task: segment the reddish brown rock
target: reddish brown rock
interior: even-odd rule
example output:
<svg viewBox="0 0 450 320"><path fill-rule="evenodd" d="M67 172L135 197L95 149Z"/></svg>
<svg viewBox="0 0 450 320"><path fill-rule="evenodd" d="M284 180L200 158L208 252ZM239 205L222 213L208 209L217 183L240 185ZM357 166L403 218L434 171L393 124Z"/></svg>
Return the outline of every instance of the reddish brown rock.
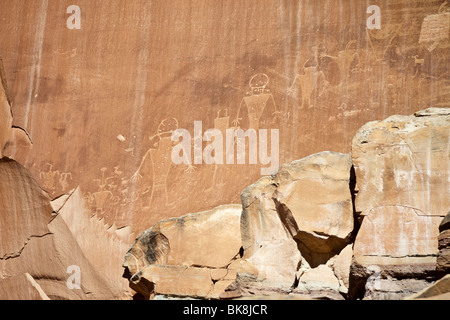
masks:
<svg viewBox="0 0 450 320"><path fill-rule="evenodd" d="M26 169L15 161L7 158L1 158L0 163L0 226L1 230L0 255L1 259L13 258L19 256L26 245L32 238L38 238L50 234L48 224L54 217L49 198Z"/></svg>
<svg viewBox="0 0 450 320"><path fill-rule="evenodd" d="M121 290L114 290L101 273L96 270L83 253L66 224L61 215L54 214L48 197L25 168L13 160L2 158L0 162L0 226L1 230L0 282L1 296L6 298L27 299L42 299L47 297L51 299L105 299L120 298L122 294ZM16 290L23 289L13 294L9 293L10 288L17 285ZM76 276L73 269L80 272ZM72 279L71 275L80 277ZM77 286L70 286L73 282Z"/></svg>
<svg viewBox="0 0 450 320"><path fill-rule="evenodd" d="M6 145L9 140L11 135L12 125L12 118L11 109L7 98L6 91L2 83L0 86L0 158L3 157L3 151ZM3 67L0 59L0 71L3 71ZM3 74L0 74L2 82L3 82Z"/></svg>
<svg viewBox="0 0 450 320"><path fill-rule="evenodd" d="M260 1L228 1L218 6L216 2L193 0L149 3L145 0L79 3L81 14L81 29L67 29L67 3L48 1L15 1L1 0L0 11L7 12L0 35L0 47L13 115L12 126L23 129L34 145L26 154L13 147L5 149L5 155L23 164L53 199L78 187L88 202L89 209L108 225L118 229L129 226L135 236L154 225L159 220L207 210L226 203L238 203L241 190L260 178L262 163L241 165L175 165L170 160L170 133L177 128L188 129L193 138L193 121L202 121L203 129L250 128L279 129L280 165L325 150L349 153L352 137L364 123L394 114L407 115L427 107L446 107L448 87L445 76L449 72L447 49L449 41L443 16L448 8L441 0L401 1L377 1L382 15L382 29L367 30L367 3L360 1L338 2L322 0L316 1L271 2L261 7Z"/></svg>
<svg viewBox="0 0 450 320"><path fill-rule="evenodd" d="M68 227L74 239L86 258L97 272L101 274L113 292L114 296L122 297L129 294L127 281L122 278L123 272L122 264L124 255L128 250L130 239L129 228L118 230L108 227L103 220L91 215L91 213L87 207L85 199L81 198L81 191L77 188L70 193L67 197L62 197L63 203L56 211ZM54 202L51 203L54 207Z"/></svg>
<svg viewBox="0 0 450 320"><path fill-rule="evenodd" d="M25 167L47 193L60 215L49 223L47 211L40 220L33 216L20 218L26 223L36 223L8 233L12 240L2 238L1 249L14 256L31 235L40 234L56 222L66 224L62 238L78 249L69 248L107 279L93 288L114 287L102 291L102 296L116 297L119 252L132 244L132 239L160 221L179 217L189 212L207 211L225 203L239 203L241 190L261 178L262 161L260 144L255 165L246 157L245 164L175 164L170 157L175 144L169 137L176 129L185 129L192 135L187 144L195 148L194 121L201 121L204 130L214 128L224 134L226 129L279 129L279 165L326 150L350 153L352 137L364 123L396 114L408 115L417 110L431 108L416 115L423 121L407 146L388 139L399 150L400 158L386 151L386 158L373 152L373 159L383 158L388 170L371 170L373 187L361 184L357 210L369 211L379 206L411 206L428 215L442 216L443 210L448 210L448 188L440 184L448 180L448 150L443 143L428 145L428 138L449 136L444 126L438 130L432 123L437 111L448 109L448 46L448 3L441 0L395 1L377 1L382 17L382 29L369 29L367 3L363 1L287 1L262 4L258 0L238 1L181 0L149 2L144 0L107 2L97 0L81 3L81 29L68 29L67 3L54 1L18 1L0 0L0 11L5 13L0 34L1 77L0 98L0 155L13 159ZM246 258L256 253L258 241L279 240L299 243L303 266L314 268L328 261L348 244L351 225L348 191L343 192L346 179L332 182L336 189L326 187L316 194L319 179L306 184L289 183L280 197L262 199L260 204L267 214L259 227L254 223L243 240ZM169 223L166 231L183 235L172 241L169 261L174 264L211 263L211 269L222 269L236 243L221 249L217 259L178 254L191 243L179 239L195 240L197 234L185 234ZM50 247L38 249L53 253L55 245L47 234L39 239L33 236L28 243L44 242ZM149 260L141 255L128 265L137 272ZM420 173L411 171L408 148ZM421 158L421 150L441 150L430 154L430 159ZM21 275L27 272L39 283L43 281L30 270L21 269ZM415 129L394 121L401 132ZM260 186L263 193L274 188L270 183ZM308 201L297 198L297 191L308 195ZM259 208L248 214L257 222ZM378 130L370 140L384 139ZM54 296L68 296L61 288ZM316 208L320 220L310 216ZM64 198L76 189L75 197ZM331 207L319 202L324 197ZM60 267L57 279L63 279Z"/></svg>

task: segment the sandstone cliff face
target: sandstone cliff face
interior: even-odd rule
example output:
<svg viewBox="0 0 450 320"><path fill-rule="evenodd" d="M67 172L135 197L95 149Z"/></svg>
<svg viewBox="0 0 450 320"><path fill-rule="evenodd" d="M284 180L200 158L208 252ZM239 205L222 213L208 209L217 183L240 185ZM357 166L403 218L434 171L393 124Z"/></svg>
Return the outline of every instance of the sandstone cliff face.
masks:
<svg viewBox="0 0 450 320"><path fill-rule="evenodd" d="M230 298L273 295L314 299L384 299L421 298L435 296L446 297L445 280L432 284L447 272L447 217L443 219L442 213L448 206L448 169L450 114L447 109L427 109L406 117L397 116L363 126L355 136L352 154L323 152L283 165L272 176L262 178L242 191L242 209L235 206L235 215L221 214L221 224L234 231L223 234L224 242L216 241L207 229L216 225L208 218L211 213L205 212L160 222L139 237L126 256L124 266L129 270L130 286L147 298L160 294L206 298ZM242 249L224 269L214 271L228 277L223 287L211 287L212 272L198 266L213 266L213 256L198 258L198 248L206 252L204 241L208 242L209 247L226 243L231 245L240 231L242 242L235 242L235 251L229 251L228 258L242 245ZM216 257L220 258L222 249L216 248ZM424 207L431 200L435 200L435 205ZM187 280L181 288L178 279ZM206 238L199 241L197 231ZM225 224L225 217L235 219ZM180 246L178 239L182 239L186 241ZM171 243L177 243L178 248L172 248ZM240 216L240 230L236 229ZM194 274L198 282L193 283Z"/></svg>
<svg viewBox="0 0 450 320"><path fill-rule="evenodd" d="M23 0L19 1L0 0L0 10L6 13L0 34L0 55L3 61L13 115L12 124L21 136L20 143L10 144L2 153L24 165L53 199L76 188L86 200L89 210L113 228L131 227L134 237L160 220L206 210L228 203L240 203L240 192L260 178L262 163L239 165L174 165L167 153L172 147L166 138L174 129L187 129L194 138L193 121L202 121L203 131L214 127L224 134L227 128L258 129L279 129L280 165L326 150L349 153L354 133L366 122L396 114L407 115L424 108L444 106L448 100L448 27L445 23L448 9L442 0L375 1L381 11L382 29L367 29L368 5L365 1L271 1L262 6L259 1L233 1L193 0L152 1L142 0L106 2L100 0L76 3L81 11L81 29L68 29L68 4L64 2ZM21 146L28 134L33 144L26 153Z"/></svg>
<svg viewBox="0 0 450 320"><path fill-rule="evenodd" d="M61 215L54 215L49 198L25 168L13 160L2 158L0 162L0 205L1 219L0 228L1 234L0 273L0 299L98 299L121 298L122 290L115 290L110 281L92 265L83 252ZM82 272L78 290L72 290L68 282L72 283L70 277L72 273L71 266L77 266Z"/></svg>
<svg viewBox="0 0 450 320"><path fill-rule="evenodd" d="M0 12L5 12L0 31L0 297L32 299L111 299L137 297L165 297L230 298L274 294L292 297L333 299L352 298L381 299L401 298L425 288L448 271L448 229L437 229L449 209L449 86L450 6L445 0L375 1L381 13L381 29L369 27L366 1L269 1L263 5L258 1L162 0L79 1L81 29L68 28L68 4L62 1L0 0ZM200 138L206 129L215 129L225 137L227 129L260 130L278 131L279 140L268 140L266 158L259 134L258 144L245 143L245 162L220 164L194 163L195 153L216 144ZM171 158L175 145L170 137L178 128L190 133L191 163L176 164ZM68 270L81 270L81 289L74 289L66 282L72 275ZM261 177L269 152L277 161L272 175ZM252 164L249 152L257 144L257 161ZM195 129L195 121L203 123L200 135Z"/></svg>

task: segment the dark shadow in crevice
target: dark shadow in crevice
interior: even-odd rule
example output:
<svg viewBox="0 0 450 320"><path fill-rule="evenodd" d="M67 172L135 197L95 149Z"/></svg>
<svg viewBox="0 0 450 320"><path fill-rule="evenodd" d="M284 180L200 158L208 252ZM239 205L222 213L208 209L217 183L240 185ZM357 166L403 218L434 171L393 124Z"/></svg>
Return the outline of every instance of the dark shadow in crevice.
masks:
<svg viewBox="0 0 450 320"><path fill-rule="evenodd" d="M363 217L359 214L361 213L356 211L356 196L358 192L356 188L356 182L357 184L355 170L353 164L350 171L350 181L349 186L352 202L354 225L352 233L350 234L349 241L350 243L354 243L355 240L358 232L361 226Z"/></svg>

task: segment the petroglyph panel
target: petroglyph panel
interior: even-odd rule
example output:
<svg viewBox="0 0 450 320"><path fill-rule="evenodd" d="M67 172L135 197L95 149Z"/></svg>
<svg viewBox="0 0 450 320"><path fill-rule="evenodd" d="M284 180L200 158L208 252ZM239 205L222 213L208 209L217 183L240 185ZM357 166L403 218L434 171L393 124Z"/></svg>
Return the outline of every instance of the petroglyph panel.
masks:
<svg viewBox="0 0 450 320"><path fill-rule="evenodd" d="M0 31L0 56L3 61L13 121L0 128L2 133L11 127L29 140L27 148L17 148L0 136L0 144L7 144L1 155L14 158L28 169L53 199L78 187L92 214L103 219L106 226L118 229L128 226L136 234L150 227L158 220L210 209L225 203L240 203L240 192L261 177L262 162L252 163L249 158L252 145L247 137L243 142L246 158L243 164L193 162L195 151L214 146L215 140L206 141L194 132L194 122L201 121L203 131L216 128L225 139L227 129L279 130L279 164L285 163L325 150L348 153L355 133L365 122L384 119L393 114L407 115L431 107L450 107L450 66L448 52L448 3L441 0L378 0L370 4L380 8L380 28L367 29L368 3L356 0L342 1L266 1L263 6L258 0L200 1L194 0L148 1L144 0L92 1L81 0L74 4L81 9L79 28L67 28L67 4L60 1L0 0L0 12L7 12ZM171 136L178 129L185 129L191 137L185 144L191 151L191 161L174 164L170 156L177 143ZM267 138L267 151L276 142Z"/></svg>

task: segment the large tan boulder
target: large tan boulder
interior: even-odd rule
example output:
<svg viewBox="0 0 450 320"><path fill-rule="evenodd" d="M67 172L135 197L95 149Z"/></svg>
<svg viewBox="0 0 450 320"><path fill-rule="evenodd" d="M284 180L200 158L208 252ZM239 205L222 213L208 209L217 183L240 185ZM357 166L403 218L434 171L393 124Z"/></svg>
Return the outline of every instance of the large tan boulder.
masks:
<svg viewBox="0 0 450 320"><path fill-rule="evenodd" d="M365 294L366 298L381 299L391 297L401 298L405 292L414 293L428 285L435 276L438 248L439 224L450 206L450 173L448 169L450 149L450 110L446 108L431 108L417 112L410 116L392 116L382 121L373 121L363 126L354 137L352 147L352 156L357 181L355 206L359 219L362 223L354 244L354 258L352 267L353 289L351 296L361 296L367 279L374 276L374 270L378 270L379 280L385 288L373 287L371 293ZM416 278L415 282L411 280L406 281L405 278ZM393 277L393 281L387 281L387 277ZM355 293L360 287L359 295Z"/></svg>
<svg viewBox="0 0 450 320"><path fill-rule="evenodd" d="M322 152L281 166L276 174L271 177L265 177L244 190L241 195L243 204L242 229L244 256L248 256L252 254L260 241L296 238L310 251L317 253L337 253L346 245L353 230L353 212L350 185L351 160L350 155L332 152Z"/></svg>
<svg viewBox="0 0 450 320"><path fill-rule="evenodd" d="M333 152L322 152L290 163L282 165L276 173L269 177L264 177L241 192L243 207L241 222L242 241L244 250L243 258L251 266L237 272L242 275L241 287L248 287L251 281L260 282L254 285L261 291L261 286L286 290L295 288L295 283L298 279L298 271L313 269L335 257L350 243L354 223L351 188L351 171L352 165L350 155ZM335 285L332 289L342 298L338 293L341 283L331 270ZM349 265L352 251L350 247L346 254ZM348 287L348 279L345 287L344 282L341 289L344 293ZM345 278L343 268L340 273L339 280ZM331 289L324 283L326 290ZM250 278L244 274L251 274ZM340 265L341 261L335 263Z"/></svg>
<svg viewBox="0 0 450 320"><path fill-rule="evenodd" d="M356 262L365 265L428 264L434 267L438 250L438 228L441 218L425 215L421 215L419 211L413 208L402 206L382 206L370 210L365 216L361 227L355 240L354 255Z"/></svg>
<svg viewBox="0 0 450 320"><path fill-rule="evenodd" d="M167 259L167 265L192 266L201 266L213 268L219 268L226 267L235 257L239 253L241 246L240 227L239 223L242 210L241 205L222 205L211 210L190 214L183 216L160 221L151 228L151 230L163 234L168 240L170 246L170 250Z"/></svg>
<svg viewBox="0 0 450 320"><path fill-rule="evenodd" d="M228 275L228 269L215 269L200 267L192 267L168 265L158 265L148 265L130 279L130 285L147 298L150 299L156 296L169 296L208 299L218 299L221 292L223 292L227 286L233 282L235 277Z"/></svg>
<svg viewBox="0 0 450 320"><path fill-rule="evenodd" d="M295 220L299 231L315 234L319 237L324 236L346 239L353 230L353 213L350 189L350 174L352 165L350 155L328 151L312 155L285 165L281 166L275 176L274 182L277 186L275 197L277 203L290 212Z"/></svg>
<svg viewBox="0 0 450 320"><path fill-rule="evenodd" d="M382 121L372 121L361 127L354 137L352 145L352 158L357 179L356 211L364 215L368 214L371 209L381 206L408 206L416 209L420 215L444 217L450 206L449 170L448 170L450 147L450 108L431 108L408 116L392 116Z"/></svg>
<svg viewBox="0 0 450 320"><path fill-rule="evenodd" d="M130 287L147 299L153 299L155 295L188 296L203 298L218 298L223 291L235 280L237 272L234 267L229 267L238 259L241 247L240 220L242 209L241 205L224 205L213 209L206 211L160 221L151 228L140 234L125 256L123 264L125 271L124 277L128 278Z"/></svg>

